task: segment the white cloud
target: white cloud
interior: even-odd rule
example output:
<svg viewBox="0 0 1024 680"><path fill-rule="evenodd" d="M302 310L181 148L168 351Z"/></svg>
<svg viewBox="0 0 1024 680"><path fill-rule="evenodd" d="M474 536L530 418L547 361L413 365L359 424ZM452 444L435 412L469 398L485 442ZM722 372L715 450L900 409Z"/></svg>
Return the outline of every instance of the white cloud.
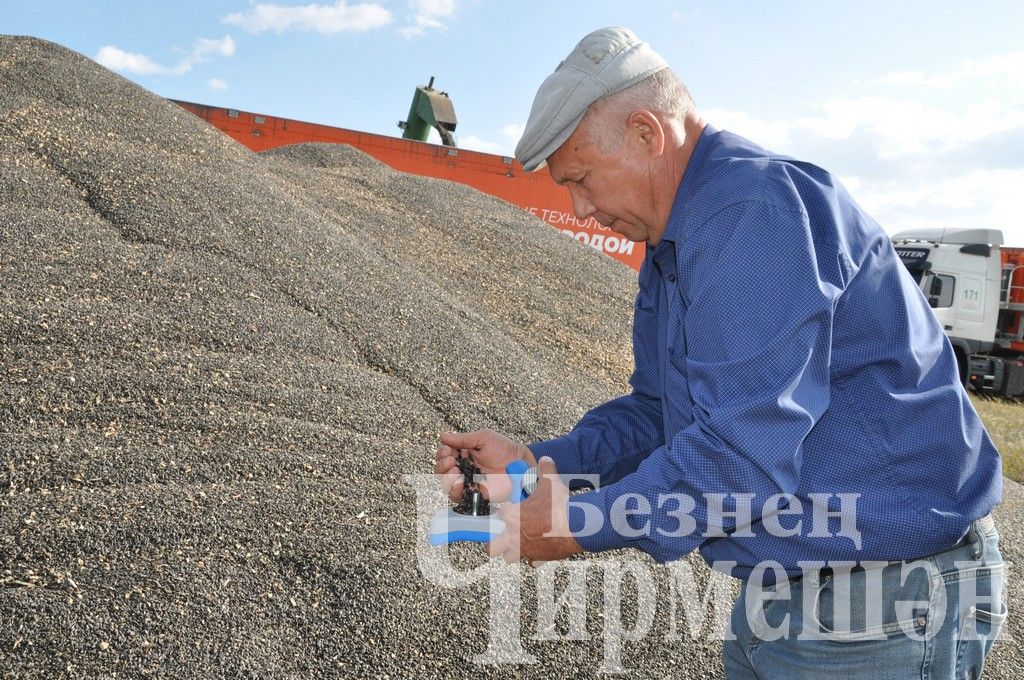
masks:
<svg viewBox="0 0 1024 680"><path fill-rule="evenodd" d="M491 154L513 157L514 149L522 135L526 125L522 123L510 123L501 127L500 134L503 139L499 141L493 141L482 138L474 134L459 137L459 147Z"/></svg>
<svg viewBox="0 0 1024 680"><path fill-rule="evenodd" d="M338 0L332 5L311 4L298 6L285 6L273 4L260 4L248 12L231 14L223 18L224 23L236 25L251 33L262 33L268 31L279 33L291 30L312 31L328 35L344 32L363 32L382 27L393 21L391 12L379 4L365 2L349 6L345 0Z"/></svg>
<svg viewBox="0 0 1024 680"><path fill-rule="evenodd" d="M706 110L706 117L717 125L747 136L774 150L791 151L795 139L809 135L825 140L848 141L854 138L871 140L881 159L899 159L927 153L943 153L965 149L988 137L1024 128L1024 52L1015 52L1000 56L966 61L945 73L896 72L859 84L863 92L855 96L843 96L827 99L811 114L783 120L757 119L743 111L718 108ZM925 91L911 91L910 84L926 86ZM889 86L899 86L894 93Z"/></svg>
<svg viewBox="0 0 1024 680"><path fill-rule="evenodd" d="M791 141L792 123L781 121L777 122L758 120L743 111L735 111L722 108L711 108L703 111L703 116L718 128L726 129L754 140L759 144L771 150L785 150L789 148Z"/></svg>
<svg viewBox="0 0 1024 680"><path fill-rule="evenodd" d="M514 145L520 140L525 130L525 123L511 123L502 127L500 131L502 135Z"/></svg>
<svg viewBox="0 0 1024 680"><path fill-rule="evenodd" d="M709 122L748 137L770 149L814 161L842 175L842 181L861 204L890 232L926 226L966 226L1002 229L1009 244L1024 245L1024 224L1020 220L1016 197L1024 183L1024 162L1006 146L1024 138L1024 53L1016 52L1005 55L965 61L943 72L929 73L902 71L850 85L842 95L828 98L800 115L780 120L760 119L743 111L721 108L704 111Z"/></svg>
<svg viewBox="0 0 1024 680"><path fill-rule="evenodd" d="M842 176L839 178L842 185L846 188L848 192L854 195L858 194L860 190L864 185L864 182L859 176Z"/></svg>
<svg viewBox="0 0 1024 680"><path fill-rule="evenodd" d="M909 98L867 96L851 99L835 99L824 102L821 115L799 118L787 124L790 133L805 131L827 139L847 140L860 131L878 140L880 158L895 158L931 151L948 151L964 148L981 139L1024 126L1024 105L993 97L962 102L959 109Z"/></svg>
<svg viewBox="0 0 1024 680"><path fill-rule="evenodd" d="M919 70L895 71L884 75L874 81L879 84L900 87L918 87L945 88L967 81L995 78L1004 86L1018 88L1024 86L1024 52L1012 52L1007 54L980 59L967 60L955 69L944 73L929 74Z"/></svg>
<svg viewBox="0 0 1024 680"><path fill-rule="evenodd" d="M399 33L407 38L422 35L428 30L435 29L444 29L445 27L441 19L447 18L453 15L455 10L455 0L409 0L409 7L410 15L407 19L408 24L398 29Z"/></svg>
<svg viewBox="0 0 1024 680"><path fill-rule="evenodd" d="M236 45L231 35L227 35L220 40L214 39L209 39L201 37L197 39L192 52L191 58L196 60L204 58L210 54L217 54L230 57L234 55Z"/></svg>
<svg viewBox="0 0 1024 680"><path fill-rule="evenodd" d="M505 145L499 142L487 141L475 135L470 134L459 138L459 144L460 148L498 155L507 155Z"/></svg>
<svg viewBox="0 0 1024 680"><path fill-rule="evenodd" d="M1005 169L973 169L961 174L941 177L911 177L871 179L858 177L851 183L844 177L844 182L861 205L890 233L908 229L931 227L973 227L1002 229L1006 244L1017 246L1024 245L1024 226L1019 219L1019 202L1016 195L1024 184L1024 168Z"/></svg>
<svg viewBox="0 0 1024 680"><path fill-rule="evenodd" d="M157 64L145 55L125 51L110 45L101 47L95 58L98 63L111 70L145 76L154 75L165 75L174 73L174 69Z"/></svg>
<svg viewBox="0 0 1024 680"><path fill-rule="evenodd" d="M225 80L218 78L211 78L206 83L208 88L214 90L220 91L225 90L229 87Z"/></svg>
<svg viewBox="0 0 1024 680"><path fill-rule="evenodd" d="M146 55L124 51L117 47L108 45L101 48L95 58L98 63L111 70L143 76L162 75L180 76L190 72L194 66L209 59L211 55L230 57L235 53L235 41L228 35L221 39L197 38L190 52L179 60L174 66L166 66L156 63Z"/></svg>

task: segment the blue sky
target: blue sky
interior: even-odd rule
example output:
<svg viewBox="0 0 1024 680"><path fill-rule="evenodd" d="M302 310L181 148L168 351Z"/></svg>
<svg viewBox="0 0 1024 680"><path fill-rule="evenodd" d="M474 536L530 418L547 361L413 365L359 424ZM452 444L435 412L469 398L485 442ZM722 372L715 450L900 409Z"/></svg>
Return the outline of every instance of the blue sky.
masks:
<svg viewBox="0 0 1024 680"><path fill-rule="evenodd" d="M317 2L225 0L158 2L24 0L4 3L0 33L33 35L61 43L99 61L161 96L236 108L384 134L399 134L395 123L406 114L413 89L433 75L437 86L451 93L459 120L459 146L510 155L525 121L537 86L586 32L607 25L626 25L663 54L689 87L706 119L777 151L801 157L834 171L888 231L928 226L1001 228L1009 244L1024 246L1024 218L1017 200L1024 182L1024 3L947 1L829 2L812 0L672 2L666 0L513 2L490 0L321 0Z"/></svg>

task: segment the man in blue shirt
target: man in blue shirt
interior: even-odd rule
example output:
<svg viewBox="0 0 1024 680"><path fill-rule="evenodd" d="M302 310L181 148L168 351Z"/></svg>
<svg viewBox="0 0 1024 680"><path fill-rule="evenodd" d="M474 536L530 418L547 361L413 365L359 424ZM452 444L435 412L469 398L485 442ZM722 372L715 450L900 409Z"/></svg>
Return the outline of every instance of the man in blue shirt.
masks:
<svg viewBox="0 0 1024 680"><path fill-rule="evenodd" d="M540 88L516 154L527 172L547 164L553 179L569 189L578 219L593 218L614 232L648 245L634 312L632 393L592 409L566 436L525 447L488 431L443 435L436 468L459 493L454 454L467 450L488 476L483 486L494 500L508 493L504 465L517 457L537 466L541 481L531 499L503 511L508 530L490 544L491 554L542 561L624 547L639 548L664 563L698 549L710 564L745 580L724 654L728 677L920 677L924 666L955 678L980 668L1005 609L997 537L989 515L1002 496L999 456L960 383L954 354L920 291L898 260L886 235L829 173L810 164L779 156L702 121L686 89L660 56L627 29L603 29L587 35ZM782 609L759 605L778 599L781 587L791 596L787 631L778 638ZM573 495L556 475L594 475L586 493ZM940 613L932 585L937 581L957 584ZM972 640L963 639L964 622L973 615L988 623ZM836 583L843 580L851 595L841 604ZM811 627L819 640L797 639ZM759 608L778 621L748 615ZM899 606L909 601L925 604L911 611Z"/></svg>

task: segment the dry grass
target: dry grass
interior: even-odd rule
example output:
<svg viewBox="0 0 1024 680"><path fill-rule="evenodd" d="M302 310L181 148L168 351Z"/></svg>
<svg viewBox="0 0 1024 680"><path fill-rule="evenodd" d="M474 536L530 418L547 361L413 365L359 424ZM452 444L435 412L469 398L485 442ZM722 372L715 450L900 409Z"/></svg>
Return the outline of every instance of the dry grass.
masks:
<svg viewBox="0 0 1024 680"><path fill-rule="evenodd" d="M1020 482L1024 482L1024 400L1010 400L994 397L985 397L972 394L971 398L973 402L1002 456L1005 476Z"/></svg>

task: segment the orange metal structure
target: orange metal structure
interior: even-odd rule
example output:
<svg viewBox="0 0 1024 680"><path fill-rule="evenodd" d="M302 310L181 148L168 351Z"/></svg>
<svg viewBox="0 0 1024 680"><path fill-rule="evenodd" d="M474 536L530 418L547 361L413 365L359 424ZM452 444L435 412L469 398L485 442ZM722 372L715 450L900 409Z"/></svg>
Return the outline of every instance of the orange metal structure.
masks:
<svg viewBox="0 0 1024 680"><path fill-rule="evenodd" d="M1003 272L1008 272L1008 303L1024 304L1024 248L1001 247Z"/></svg>
<svg viewBox="0 0 1024 680"><path fill-rule="evenodd" d="M1001 263L1004 274L1004 287L1006 307L1000 314L999 331L1016 340L1010 342L1009 348L1019 352L1024 352L1024 248L1014 248L1002 247L1001 252L1002 261Z"/></svg>
<svg viewBox="0 0 1024 680"><path fill-rule="evenodd" d="M459 182L507 201L520 207L574 238L595 248L637 270L644 256L644 244L627 240L598 223L592 217L581 223L574 216L569 192L553 182L546 169L527 174L513 158L265 115L175 100L171 100L253 151L261 151L289 144L320 142L347 144L372 156L399 171Z"/></svg>

